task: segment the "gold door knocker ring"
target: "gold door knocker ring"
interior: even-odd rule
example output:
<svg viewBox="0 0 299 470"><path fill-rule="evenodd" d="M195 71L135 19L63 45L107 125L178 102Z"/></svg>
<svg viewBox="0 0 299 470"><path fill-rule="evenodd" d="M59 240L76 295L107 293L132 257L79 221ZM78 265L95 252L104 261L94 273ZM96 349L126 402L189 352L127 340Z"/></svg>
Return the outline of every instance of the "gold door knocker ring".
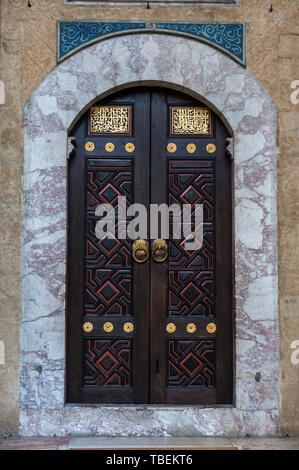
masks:
<svg viewBox="0 0 299 470"><path fill-rule="evenodd" d="M145 240L138 239L133 243L132 248L132 254L133 258L136 263L144 263L148 260L149 256L149 249L148 242Z"/></svg>
<svg viewBox="0 0 299 470"><path fill-rule="evenodd" d="M162 239L157 239L152 242L152 256L153 260L159 263L163 263L168 257L168 247L166 241Z"/></svg>

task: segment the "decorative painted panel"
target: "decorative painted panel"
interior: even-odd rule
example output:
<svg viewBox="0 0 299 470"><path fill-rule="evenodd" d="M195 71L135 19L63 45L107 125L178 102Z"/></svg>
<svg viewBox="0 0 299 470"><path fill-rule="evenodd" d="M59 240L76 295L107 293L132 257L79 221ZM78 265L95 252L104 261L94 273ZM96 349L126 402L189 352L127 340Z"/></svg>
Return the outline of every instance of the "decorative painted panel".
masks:
<svg viewBox="0 0 299 470"><path fill-rule="evenodd" d="M141 22L127 22L73 21L58 21L58 28L57 62L59 62L84 47L105 38L117 35L133 32L158 32L187 36L197 40L205 42L229 55L235 60L243 65L246 64L245 48L246 38L245 40L246 31L245 24L241 23L173 23L157 22L157 23L141 21Z"/></svg>
<svg viewBox="0 0 299 470"><path fill-rule="evenodd" d="M167 351L168 355L168 372L167 383L168 387L184 387L188 386L197 387L216 387L215 348L215 341L212 339L202 339L197 341L181 339L177 339L168 341Z"/></svg>
<svg viewBox="0 0 299 470"><path fill-rule="evenodd" d="M132 368L131 364L132 360L132 340L126 339L115 339L111 340L97 339L89 339L85 341L84 370L83 386L87 387L88 386L132 386Z"/></svg>
<svg viewBox="0 0 299 470"><path fill-rule="evenodd" d="M109 106L91 106L89 114L89 133L91 134L108 135L106 134L123 135L132 135L132 106L125 106L111 105Z"/></svg>
<svg viewBox="0 0 299 470"><path fill-rule="evenodd" d="M170 135L176 136L185 135L185 136L192 135L194 136L199 135L211 135L212 133L211 113L209 109L200 107L193 107L189 106L187 107L181 106L177 107L171 106L170 109Z"/></svg>

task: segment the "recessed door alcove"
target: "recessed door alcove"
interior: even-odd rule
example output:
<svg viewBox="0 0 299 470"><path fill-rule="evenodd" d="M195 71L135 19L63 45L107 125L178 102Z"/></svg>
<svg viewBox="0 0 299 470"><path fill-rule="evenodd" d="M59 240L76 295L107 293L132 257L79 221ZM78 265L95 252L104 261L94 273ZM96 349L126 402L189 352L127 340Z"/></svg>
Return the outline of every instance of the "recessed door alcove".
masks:
<svg viewBox="0 0 299 470"><path fill-rule="evenodd" d="M33 93L25 109L25 148L23 198L24 215L21 346L20 396L20 434L25 435L67 435L75 430L84 434L111 435L273 435L277 433L279 404L278 383L279 376L278 359L276 182L276 115L274 106L267 94L247 70L211 47L189 39L148 33L111 38L82 50L56 67ZM233 186L234 267L235 343L234 405L229 407L208 407L196 405L138 406L131 405L95 406L65 405L65 319L67 187L67 159L72 146L67 150L68 132L92 104L121 89L137 86L164 86L184 93L211 108L226 125L234 139ZM254 378L257 371L261 373L262 380L259 385Z"/></svg>

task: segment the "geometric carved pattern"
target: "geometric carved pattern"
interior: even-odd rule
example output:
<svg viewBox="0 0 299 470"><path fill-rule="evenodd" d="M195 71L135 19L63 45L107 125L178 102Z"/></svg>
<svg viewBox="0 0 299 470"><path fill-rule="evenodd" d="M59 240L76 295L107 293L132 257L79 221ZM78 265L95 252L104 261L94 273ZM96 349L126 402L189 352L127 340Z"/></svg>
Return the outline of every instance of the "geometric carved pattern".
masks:
<svg viewBox="0 0 299 470"><path fill-rule="evenodd" d="M200 107L190 107L192 106L185 107L174 107L170 106L170 135L211 135L211 112L209 109Z"/></svg>
<svg viewBox="0 0 299 470"><path fill-rule="evenodd" d="M214 272L210 270L198 271L169 271L169 301L168 312L169 316L215 316L214 299Z"/></svg>
<svg viewBox="0 0 299 470"><path fill-rule="evenodd" d="M111 106L91 106L89 114L89 134L99 134L103 135L112 134L127 135L131 135L132 111L132 106L121 106L117 105Z"/></svg>
<svg viewBox="0 0 299 470"><path fill-rule="evenodd" d="M190 251L185 250L185 239L176 239L171 236L169 241L168 278L168 318L203 317L215 317L215 172L214 174L215 160L169 160L169 182L168 186L169 204L190 204L192 217L195 211L192 207L200 203L203 207L203 243L201 248ZM167 348L168 387L216 387L216 366L215 340L203 338L192 340L174 338L168 341ZM194 223L191 228L194 232Z"/></svg>
<svg viewBox="0 0 299 470"><path fill-rule="evenodd" d="M208 268L212 269L214 266L214 256L215 252L214 247L214 231L204 231L203 236L203 244L201 249L192 251L187 251L184 247L184 240L177 240L170 238L169 245L169 269L190 269L194 270L202 268Z"/></svg>
<svg viewBox="0 0 299 470"><path fill-rule="evenodd" d="M87 182L87 215L94 216L94 212L98 204L111 204L114 208L117 204L118 200L118 196L126 196L128 203L132 204L132 165L133 167L132 160L111 159L107 160L99 159L88 159Z"/></svg>
<svg viewBox="0 0 299 470"><path fill-rule="evenodd" d="M127 339L108 340L92 339L87 339L85 343L84 376L83 381L83 386L132 386L131 367L131 359L132 341Z"/></svg>
<svg viewBox="0 0 299 470"><path fill-rule="evenodd" d="M192 251L185 250L184 245L184 240L176 240L170 237L169 248L169 269L182 269L184 268L192 270L207 268L214 268L215 248L215 241L214 237L215 221L214 212L215 212L214 179L214 161L202 160L169 160L169 204L190 204L191 208L197 204L203 204L203 244L201 249ZM193 210L191 210L192 215L193 217Z"/></svg>
<svg viewBox="0 0 299 470"><path fill-rule="evenodd" d="M85 296L86 294L85 314L110 315L130 315L131 297L131 283L131 272L128 270L116 269L118 270L102 269L87 269L86 271Z"/></svg>
<svg viewBox="0 0 299 470"><path fill-rule="evenodd" d="M101 240L97 238L94 232L96 220L87 220L86 233L86 268L94 267L131 269L131 246L129 240L121 240L117 238L111 239L106 238Z"/></svg>
<svg viewBox="0 0 299 470"><path fill-rule="evenodd" d="M85 314L94 315L131 315L132 276L131 245L129 239L120 239L115 232L116 238L109 238L99 239L95 234L95 226L99 217L95 217L95 210L99 204L107 203L116 206L118 201L118 196L126 196L128 205L132 202L133 174L133 164L131 159L102 159L90 158L87 162L86 207L85 252ZM116 227L121 229L125 227Z"/></svg>
<svg viewBox="0 0 299 470"><path fill-rule="evenodd" d="M192 340L176 339L168 341L168 387L182 387L186 386L195 387L216 387L215 355L215 341L211 339Z"/></svg>
<svg viewBox="0 0 299 470"><path fill-rule="evenodd" d="M214 215L214 161L203 161L199 160L195 161L185 160L171 160L169 163L169 204L177 203L178 204L189 204L193 206L196 204L203 204L204 208L204 221L207 222L213 221Z"/></svg>

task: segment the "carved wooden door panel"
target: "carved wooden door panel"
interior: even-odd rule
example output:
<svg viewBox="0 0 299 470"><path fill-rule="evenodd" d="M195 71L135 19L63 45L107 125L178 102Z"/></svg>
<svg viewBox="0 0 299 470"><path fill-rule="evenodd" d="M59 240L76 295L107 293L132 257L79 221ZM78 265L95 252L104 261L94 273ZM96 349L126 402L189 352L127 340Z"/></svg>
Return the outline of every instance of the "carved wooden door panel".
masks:
<svg viewBox="0 0 299 470"><path fill-rule="evenodd" d="M150 93L137 89L101 103L101 107L93 106L80 121L73 133L75 137L75 152L69 163L68 272L68 289L67 296L68 320L67 331L68 335L67 402L130 403L148 403L149 385L148 365L149 361L149 312L148 308L149 288L149 263L142 265L132 263L131 243L130 239L98 239L95 233L96 207L100 204L111 204L115 209L120 196L125 196L128 205L136 201L148 207L149 201L150 127Z"/></svg>
<svg viewBox="0 0 299 470"><path fill-rule="evenodd" d="M228 134L221 120L205 106L181 94L156 90L152 93L151 120L152 157L151 162L151 203L180 204L203 205L203 243L201 248L191 251L185 250L184 239L174 239L171 235L171 218L170 223L169 256L165 263L151 263L151 303L150 334L151 356L156 358L156 363L151 362L150 377L150 401L155 403L200 404L232 403L232 235L231 204L231 163L225 155L225 144Z"/></svg>
<svg viewBox="0 0 299 470"><path fill-rule="evenodd" d="M139 88L122 92L91 107L78 123L72 134L75 138L75 151L69 162L67 333L67 403L130 403L225 404L232 403L232 317L231 182L230 162L225 156L225 142L227 131L217 116L205 106L184 95L160 89ZM133 203L143 204L149 212L150 203L183 204L203 204L203 247L193 251L185 251L183 241L172 238L172 220L170 219L170 239L166 240L168 255L164 262L154 261L154 249L145 263L134 262L132 254L132 242L129 238L99 239L94 228L99 218L96 209L101 204L112 204L117 217L118 196L126 196L127 206ZM148 226L148 245L153 244ZM116 230L125 229L118 224Z"/></svg>

